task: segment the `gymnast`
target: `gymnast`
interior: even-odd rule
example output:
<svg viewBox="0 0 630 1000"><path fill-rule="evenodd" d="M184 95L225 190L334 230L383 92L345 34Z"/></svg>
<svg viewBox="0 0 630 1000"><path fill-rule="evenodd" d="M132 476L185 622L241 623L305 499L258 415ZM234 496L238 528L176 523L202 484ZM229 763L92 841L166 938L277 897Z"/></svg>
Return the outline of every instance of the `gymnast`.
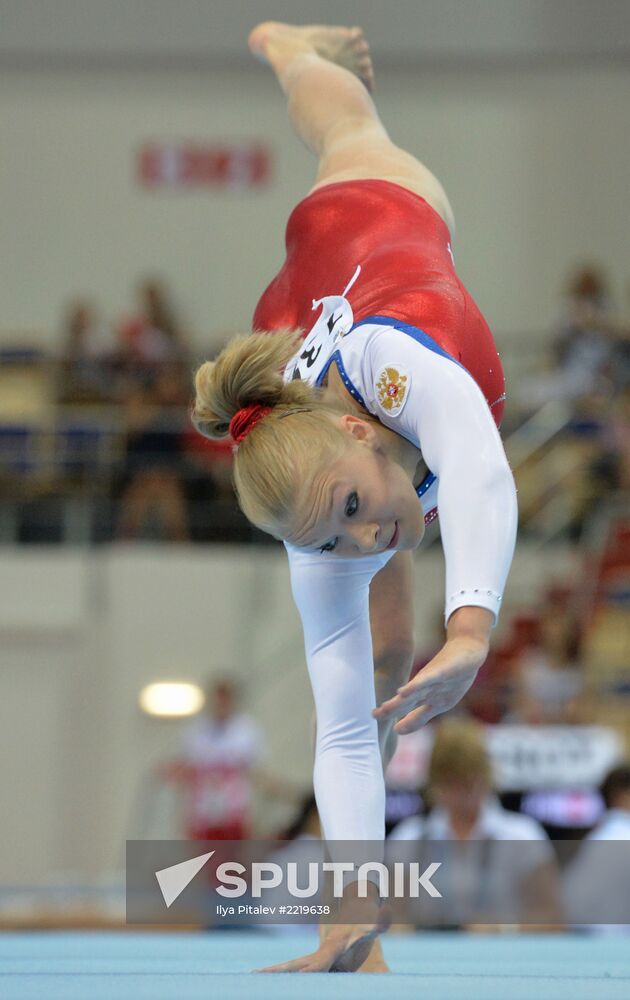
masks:
<svg viewBox="0 0 630 1000"><path fill-rule="evenodd" d="M265 21L249 35L250 51L272 67L288 100L289 115L297 133L319 160L315 184L289 217L286 233L286 261L256 306L251 333L235 337L214 362L205 362L196 373L195 424L208 438L231 436L235 444L234 477L240 505L251 522L284 542L288 554L293 594L302 619L307 662L316 708L314 790L326 840L382 841L384 834L384 770L394 750L397 735L412 732L457 704L473 683L486 658L514 548L517 518L514 481L498 433L505 401L503 371L490 329L455 272L452 248L453 214L443 187L426 166L390 141L372 102L373 72L368 46L360 28L288 25ZM409 682L414 647L412 554L438 510L446 570L445 643L437 655ZM275 967L271 971L386 970L377 936L387 924L373 885L361 917L329 928L316 952ZM359 886L351 882L345 896L350 914Z"/></svg>

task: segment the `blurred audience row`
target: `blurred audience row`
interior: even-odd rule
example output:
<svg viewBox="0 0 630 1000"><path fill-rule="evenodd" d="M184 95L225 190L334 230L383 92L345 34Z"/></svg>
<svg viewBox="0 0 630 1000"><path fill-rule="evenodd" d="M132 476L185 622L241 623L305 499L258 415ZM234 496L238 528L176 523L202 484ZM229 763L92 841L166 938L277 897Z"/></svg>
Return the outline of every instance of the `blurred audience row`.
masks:
<svg viewBox="0 0 630 1000"><path fill-rule="evenodd" d="M2 515L2 526L14 525L12 541L63 541L69 518L61 511L67 497L85 506L83 541L98 541L112 538L178 541L239 540L263 537L248 527L238 510L231 485L231 450L229 442L210 442L197 435L189 421L193 369L198 359L164 282L146 279L138 289L138 304L132 313L115 322L107 321L88 299L75 300L66 311L56 364L40 354L32 365L32 394L46 394L33 374L56 379L49 405L27 408L28 380L25 375L12 391L9 367L24 366L27 352L7 350L0 353L3 404L0 416L0 500L18 503L13 518ZM630 323L614 305L603 268L591 265L578 267L567 284L563 314L551 339L550 356L529 359L530 376L509 387L505 435L510 459L509 433L550 402L563 406L565 416L546 443L515 466L524 532L577 539L603 500L630 492Z"/></svg>
<svg viewBox="0 0 630 1000"><path fill-rule="evenodd" d="M545 446L515 471L521 495L521 519L529 528L554 531L560 515L562 529L567 537L578 540L600 504L619 494L627 498L630 490L630 320L615 304L604 268L596 263L576 267L567 281L562 312L552 332L548 354L512 390L514 407L509 417L522 420L549 404L564 408L564 422L559 424Z"/></svg>
<svg viewBox="0 0 630 1000"><path fill-rule="evenodd" d="M62 331L60 379L58 398L60 403L124 402L135 390L152 388L160 376L167 370L172 380L170 391L162 402L186 404L189 389L183 382L190 366L190 348L164 285L157 281L146 281L139 287L139 300L136 312L113 324L106 322L89 300L75 300L68 308ZM176 384L177 373L181 378L178 398Z"/></svg>
<svg viewBox="0 0 630 1000"><path fill-rule="evenodd" d="M28 380L19 382L20 398L14 415L4 405L0 427L0 499L13 504L15 516L1 518L3 525L15 523L14 536L4 541L51 542L67 540L68 519L62 507L68 498L83 506L85 515L74 520L84 525L83 538L70 531L71 541L93 541L145 539L171 541L241 540L254 534L238 511L231 483L231 443L211 442L198 435L190 423L189 413L195 357L164 282L150 279L139 286L137 310L115 323L106 322L91 302L77 299L69 307L62 326L60 351L54 359L25 351L4 351L0 370L10 391L11 370L32 368L34 400L30 408L23 391ZM34 376L43 369L54 379L52 393ZM18 395L8 391L5 400Z"/></svg>
<svg viewBox="0 0 630 1000"><path fill-rule="evenodd" d="M114 531L117 538L130 540L148 535L171 541L190 541L193 535L188 508L193 498L211 501L217 492L231 493L231 453L228 446L203 442L188 420L193 362L190 347L164 284L154 280L140 285L138 311L114 326L107 326L88 302L74 302L66 319L65 344L61 360L59 401L64 404L110 403L120 406L126 438L124 458L118 477L119 508Z"/></svg>

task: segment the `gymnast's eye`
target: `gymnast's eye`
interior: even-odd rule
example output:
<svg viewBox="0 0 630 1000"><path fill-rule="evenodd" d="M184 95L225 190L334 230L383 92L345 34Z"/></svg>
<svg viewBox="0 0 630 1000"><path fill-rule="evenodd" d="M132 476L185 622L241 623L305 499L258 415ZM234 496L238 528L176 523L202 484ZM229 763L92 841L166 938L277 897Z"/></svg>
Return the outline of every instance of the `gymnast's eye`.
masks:
<svg viewBox="0 0 630 1000"><path fill-rule="evenodd" d="M331 541L326 543L318 549L321 554L327 552L333 552L337 545L337 538Z"/></svg>
<svg viewBox="0 0 630 1000"><path fill-rule="evenodd" d="M346 516L351 517L358 511L359 507L359 500L357 492L352 492L349 496L347 500L345 508L345 512Z"/></svg>

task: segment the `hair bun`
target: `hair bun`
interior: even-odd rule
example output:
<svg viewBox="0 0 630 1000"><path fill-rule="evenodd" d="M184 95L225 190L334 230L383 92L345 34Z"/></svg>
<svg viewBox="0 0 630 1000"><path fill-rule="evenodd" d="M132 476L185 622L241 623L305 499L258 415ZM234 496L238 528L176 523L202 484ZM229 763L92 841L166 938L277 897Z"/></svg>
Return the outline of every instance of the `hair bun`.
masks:
<svg viewBox="0 0 630 1000"><path fill-rule="evenodd" d="M270 408L279 405L300 403L312 397L312 388L300 382L284 383L283 374L285 366L296 350L300 335L294 332L278 331L270 334L256 333L234 337L215 360L202 364L195 374L196 397L192 414L193 423L201 433L210 438L225 438L230 432L230 425L238 411L255 405Z"/></svg>

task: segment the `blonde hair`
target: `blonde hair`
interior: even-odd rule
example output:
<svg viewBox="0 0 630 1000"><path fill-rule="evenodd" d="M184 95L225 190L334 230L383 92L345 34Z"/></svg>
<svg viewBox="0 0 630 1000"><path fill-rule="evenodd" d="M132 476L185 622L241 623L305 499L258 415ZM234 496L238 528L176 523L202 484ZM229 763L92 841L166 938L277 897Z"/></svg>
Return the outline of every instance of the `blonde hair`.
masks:
<svg viewBox="0 0 630 1000"><path fill-rule="evenodd" d="M342 452L346 439L340 427L333 422L336 411L321 401L319 391L299 379L284 383L282 372L300 344L300 335L294 332L279 331L274 333L254 333L235 337L214 361L202 364L195 374L196 397L192 417L195 426L204 436L216 439L228 436L231 418L244 406L258 404L272 407L272 411L256 424L235 450L234 479L240 506L250 521L263 530L278 537L285 536L297 501L307 493L314 477L326 462L334 461Z"/></svg>
<svg viewBox="0 0 630 1000"><path fill-rule="evenodd" d="M481 779L490 788L493 778L491 761L486 745L483 728L473 720L452 718L445 721L439 727L433 746L429 765L427 786L431 793L437 786L450 785L453 781L470 783Z"/></svg>

